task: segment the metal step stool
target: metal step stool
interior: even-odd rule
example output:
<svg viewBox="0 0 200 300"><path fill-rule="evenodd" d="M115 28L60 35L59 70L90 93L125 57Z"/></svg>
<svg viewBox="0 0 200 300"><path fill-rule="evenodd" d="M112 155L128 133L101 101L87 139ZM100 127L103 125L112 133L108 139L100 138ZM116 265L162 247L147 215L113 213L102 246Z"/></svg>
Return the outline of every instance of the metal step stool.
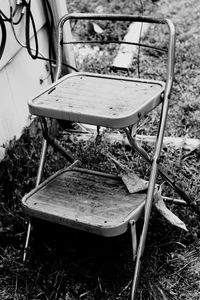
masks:
<svg viewBox="0 0 200 300"><path fill-rule="evenodd" d="M174 56L174 28L171 21L145 17L127 15L71 14L62 18L59 24L56 78L55 83L41 94L29 101L29 109L31 114L41 117L41 122L45 139L43 146L37 181L36 188L27 195L22 200L26 213L33 217L39 218L64 225L104 236L112 236L119 235L130 229L132 234L133 257L136 257L135 271L131 295L131 299L135 299L140 270L141 260L144 250L152 204L155 191L156 178L165 125L167 116L169 100L173 78ZM167 25L169 32L167 71L166 81L162 82L154 80L131 78L82 72L74 73L65 76L60 79L63 51L63 26L68 20L117 21L144 22L161 25ZM132 147L145 158L148 156L141 148L137 147L132 132L133 125L135 124L149 112L160 104L163 106L159 124L154 156L152 160L151 173L147 192L129 194L121 178L113 175L76 168L72 166L67 169L60 171L40 184L47 145L53 145L73 163L73 158L56 143L54 138L50 137L46 123L46 118L83 123L106 127L124 129ZM144 215L144 224L138 248L135 231L135 223L141 215ZM31 223L29 223L25 248L24 258L25 258L30 236ZM147 45L149 48L159 48Z"/></svg>

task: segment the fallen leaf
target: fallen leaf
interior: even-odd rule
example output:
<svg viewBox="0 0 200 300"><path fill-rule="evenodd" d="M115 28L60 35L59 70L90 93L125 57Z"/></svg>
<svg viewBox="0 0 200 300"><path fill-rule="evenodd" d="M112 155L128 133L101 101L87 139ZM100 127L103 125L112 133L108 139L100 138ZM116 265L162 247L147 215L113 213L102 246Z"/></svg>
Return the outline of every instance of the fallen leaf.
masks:
<svg viewBox="0 0 200 300"><path fill-rule="evenodd" d="M99 34L103 33L103 29L98 25L99 24L93 23L93 27L95 32Z"/></svg>
<svg viewBox="0 0 200 300"><path fill-rule="evenodd" d="M161 192L162 188L160 187L157 192L156 194L155 192L154 198L155 202L154 203L155 206L161 214L162 215L173 225L182 229L186 231L188 231L184 222L179 219L176 215L169 210L165 204L165 203L162 197Z"/></svg>
<svg viewBox="0 0 200 300"><path fill-rule="evenodd" d="M131 193L136 193L142 191L147 190L148 186L148 181L146 181L140 178L131 170L130 172L130 170L127 172L120 172L120 173L122 180L126 186L130 194Z"/></svg>
<svg viewBox="0 0 200 300"><path fill-rule="evenodd" d="M135 172L122 164L114 158L111 154L107 154L107 155L115 164L119 170L119 173L121 177L129 192L130 193L135 193L146 190L148 187L148 181L142 179L138 176L137 176Z"/></svg>

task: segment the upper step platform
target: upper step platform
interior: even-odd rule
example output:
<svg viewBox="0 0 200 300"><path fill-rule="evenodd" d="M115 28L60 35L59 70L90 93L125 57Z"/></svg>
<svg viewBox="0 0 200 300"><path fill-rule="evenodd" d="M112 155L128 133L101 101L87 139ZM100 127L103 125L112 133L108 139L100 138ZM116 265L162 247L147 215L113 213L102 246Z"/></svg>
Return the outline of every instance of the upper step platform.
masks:
<svg viewBox="0 0 200 300"><path fill-rule="evenodd" d="M63 77L44 92L39 95L35 98L29 101L29 109L31 114L41 116L64 120L113 128L121 128L129 126L136 123L139 119L158 105L163 100L161 96L164 90L164 83L157 81L150 80L134 79L123 77L85 73L74 73Z"/></svg>

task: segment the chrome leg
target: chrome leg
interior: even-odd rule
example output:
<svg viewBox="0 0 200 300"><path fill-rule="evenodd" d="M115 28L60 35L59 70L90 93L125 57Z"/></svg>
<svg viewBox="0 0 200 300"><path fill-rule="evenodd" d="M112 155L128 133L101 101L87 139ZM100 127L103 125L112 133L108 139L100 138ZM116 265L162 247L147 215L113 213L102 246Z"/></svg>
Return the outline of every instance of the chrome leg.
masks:
<svg viewBox="0 0 200 300"><path fill-rule="evenodd" d="M130 220L129 224L130 223L131 234L132 246L133 260L135 263L135 261L137 254L137 245L138 247L137 242L136 227L136 222L134 220Z"/></svg>
<svg viewBox="0 0 200 300"><path fill-rule="evenodd" d="M124 129L126 133L131 146L150 164L151 164L151 172L146 200L145 205L144 218L144 222L142 231L137 251L135 267L133 280L131 294L131 300L135 300L137 295L137 290L139 282L141 266L141 262L143 257L148 229L151 212L153 201L154 194L155 190L156 179L158 171L158 162L161 148L161 144L162 144L160 139L161 138L157 139L157 144L155 148L154 158L151 160L146 152L141 148L136 145L134 137L131 136L131 131L126 128ZM159 139L159 144L158 142Z"/></svg>
<svg viewBox="0 0 200 300"><path fill-rule="evenodd" d="M152 168L151 173L147 195L145 206L144 221L143 227L137 252L136 262L135 266L133 282L132 287L131 296L131 300L135 300L136 298L137 293L137 289L139 281L141 266L141 262L143 257L146 241L147 234L149 225L149 223L153 201L154 191L155 187L156 177L158 169L157 161L153 160Z"/></svg>
<svg viewBox="0 0 200 300"><path fill-rule="evenodd" d="M38 186L41 180L43 169L45 161L46 154L47 148L47 142L44 138L43 143L43 144L41 152L41 156L38 170L36 183L36 187Z"/></svg>
<svg viewBox="0 0 200 300"><path fill-rule="evenodd" d="M43 169L45 161L45 159L47 148L47 141L45 140L43 140L43 144L41 152L41 156L38 170L36 182L36 187L38 186L41 180ZM29 245L31 230L32 226L30 221L29 220L27 231L26 240L24 250L23 258L23 262L27 261L26 260L27 253Z"/></svg>

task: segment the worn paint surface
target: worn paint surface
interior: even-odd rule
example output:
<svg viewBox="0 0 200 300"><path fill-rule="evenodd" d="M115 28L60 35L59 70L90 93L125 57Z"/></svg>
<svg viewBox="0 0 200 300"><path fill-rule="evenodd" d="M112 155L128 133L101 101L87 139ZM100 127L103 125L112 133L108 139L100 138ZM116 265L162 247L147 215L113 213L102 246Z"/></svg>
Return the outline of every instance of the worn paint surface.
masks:
<svg viewBox="0 0 200 300"><path fill-rule="evenodd" d="M29 104L30 110L32 114L36 115L65 120L114 128L123 128L138 121L138 119L154 108L160 101L160 95L163 91L163 84L157 81L152 81L136 79L131 79L123 77L109 76L85 73L69 75L64 77L51 88L34 99Z"/></svg>
<svg viewBox="0 0 200 300"><path fill-rule="evenodd" d="M130 194L127 190L120 177L81 169L69 170L61 171L54 175L45 182L34 191L24 197L23 204L26 212L32 216L72 227L106 236L111 236L118 235L126 231L128 227L129 220L133 218L137 220L139 215L142 213L144 204L146 197L146 193L140 193Z"/></svg>

